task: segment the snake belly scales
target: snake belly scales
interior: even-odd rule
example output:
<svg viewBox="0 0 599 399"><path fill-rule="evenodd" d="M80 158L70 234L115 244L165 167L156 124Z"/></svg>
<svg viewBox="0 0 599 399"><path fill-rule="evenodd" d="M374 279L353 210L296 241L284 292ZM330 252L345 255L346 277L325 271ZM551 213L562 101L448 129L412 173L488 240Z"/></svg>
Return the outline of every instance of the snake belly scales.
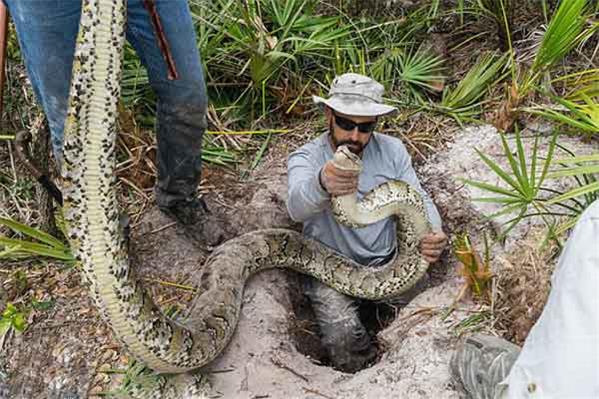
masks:
<svg viewBox="0 0 599 399"><path fill-rule="evenodd" d="M82 0L82 11L76 47L65 131L64 162L62 173L64 200L63 210L70 244L78 260L96 306L118 339L133 356L157 374L157 382L150 392L140 393L136 397L173 399L200 397L210 390L204 376L192 371L211 362L226 347L234 332L239 316L245 282L253 273L270 268L288 268L314 277L347 295L370 299L393 297L409 289L426 272L428 265L418 251L418 241L430 229L421 196L402 181L390 181L374 189L358 202L355 195L332 198L332 208L339 221L357 227L394 215L398 218L397 229L398 255L387 264L376 268L364 267L336 254L321 244L289 229L264 229L248 233L223 243L207 260L200 276L193 278L200 291L184 316L174 320L164 315L144 289L130 264L124 236L120 228L114 168L117 127L117 104L119 99L125 28L126 0ZM347 151L338 151L335 158L339 167L360 168L359 159Z"/></svg>

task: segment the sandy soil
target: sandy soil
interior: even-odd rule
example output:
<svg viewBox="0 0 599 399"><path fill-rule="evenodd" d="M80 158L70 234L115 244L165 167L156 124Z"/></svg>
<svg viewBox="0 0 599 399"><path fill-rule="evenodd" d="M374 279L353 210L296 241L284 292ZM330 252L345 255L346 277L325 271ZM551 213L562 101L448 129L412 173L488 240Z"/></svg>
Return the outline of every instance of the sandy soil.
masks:
<svg viewBox="0 0 599 399"><path fill-rule="evenodd" d="M458 398L450 382L447 365L457 338L456 325L479 307L470 301L462 302L450 315L446 312L463 284L455 271L456 261L448 256L431 270L432 285L413 300L378 337L387 349L378 363L353 375L337 371L301 354L296 347L292 328L297 325L293 306L296 278L289 271L269 271L252 277L246 288L240 322L231 343L218 359L204 369L213 385L214 397L237 399L279 398L300 399L344 398L349 399L384 398ZM118 375L104 373L110 369L124 369L128 359L95 310L75 269L59 270L56 264L35 265L40 291L57 300L51 310L30 315L31 326L23 335L8 335L0 352L0 398L91 398L117 384ZM497 223L485 221L483 215L496 209L493 205L473 203L471 198L480 196L480 192L463 184L460 177L494 182L495 177L488 172L474 152L473 147L492 155L500 154L500 140L495 130L488 126L469 128L457 135L454 142L418 169L424 186L430 192L442 215L448 235L468 230L475 244L481 243L481 230L497 228ZM134 262L159 303L166 308L172 305L184 305L190 298L188 291L166 287L165 282L184 284L188 276L200 269L210 249L193 246L157 209L150 209L134 227L132 241ZM208 198L209 205L235 226L235 235L263 227L299 227L292 224L285 211L286 190L285 153L271 155L247 182L238 182L235 197L227 197L227 188L216 189ZM494 244L493 256L502 256L517 248L517 242L539 221L530 220L514 231L504 246ZM579 154L591 152L593 146L565 138Z"/></svg>

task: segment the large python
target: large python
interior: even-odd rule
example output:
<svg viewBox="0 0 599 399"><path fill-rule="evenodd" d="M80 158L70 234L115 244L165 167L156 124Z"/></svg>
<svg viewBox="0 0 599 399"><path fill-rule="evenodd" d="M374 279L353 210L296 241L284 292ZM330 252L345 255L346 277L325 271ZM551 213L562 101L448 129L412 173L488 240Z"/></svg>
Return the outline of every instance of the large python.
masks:
<svg viewBox="0 0 599 399"><path fill-rule="evenodd" d="M192 371L212 361L224 349L231 338L237 324L246 280L255 272L274 267L289 268L315 277L339 291L352 296L373 299L392 297L410 288L425 272L428 265L419 254L417 244L429 228L420 196L405 183L393 181L380 186L356 203L355 194L333 199L333 209L338 218L357 227L394 214L400 218L398 225L398 255L386 265L376 268L364 267L336 254L317 242L303 237L299 232L283 229L267 229L248 233L222 244L208 259L196 281L200 293L193 301L185 316L175 320L166 317L143 288L130 264L124 237L119 226L119 213L115 190L116 180L114 172L117 104L119 100L125 26L126 0L83 0L81 18L76 48L65 132L63 176L64 212L69 242L78 259L97 308L129 353L160 375L150 392L142 393L133 386L132 396L147 398L183 398L202 397L209 389L202 376ZM335 157L340 167L358 168L359 159L347 151L340 150Z"/></svg>

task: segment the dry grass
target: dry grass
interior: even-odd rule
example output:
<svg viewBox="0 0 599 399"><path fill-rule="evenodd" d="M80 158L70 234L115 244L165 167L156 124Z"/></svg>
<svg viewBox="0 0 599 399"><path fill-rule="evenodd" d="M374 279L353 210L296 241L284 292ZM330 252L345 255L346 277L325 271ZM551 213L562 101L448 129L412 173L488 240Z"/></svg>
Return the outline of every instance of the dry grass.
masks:
<svg viewBox="0 0 599 399"><path fill-rule="evenodd" d="M432 114L421 111L414 114L408 111L402 113L396 118L387 122L385 127L380 130L383 133L400 138L403 141L415 164L421 163L440 150L460 129L459 125L452 119L446 116L437 114Z"/></svg>
<svg viewBox="0 0 599 399"><path fill-rule="evenodd" d="M551 277L555 266L558 249L555 245L549 244L541 248L539 243L543 241L542 232L536 231L528 235L526 239L522 241L520 248L503 261L505 267L497 274L496 287L496 294L494 302L494 327L507 339L517 344L522 344L541 314L547 300L551 286Z"/></svg>
<svg viewBox="0 0 599 399"><path fill-rule="evenodd" d="M469 301L475 300L478 306L470 315L451 326L455 335L459 336L476 332L499 336L519 345L523 344L531 329L540 316L547 301L551 287L551 278L559 252L558 246L551 242L545 243L545 233L540 227L528 233L522 240L518 249L505 256L495 255L492 259L492 267L495 272L491 281L490 294L478 299L472 297L471 292L467 291L463 297ZM457 302L452 309L457 308Z"/></svg>
<svg viewBox="0 0 599 399"><path fill-rule="evenodd" d="M33 179L29 177L24 167L18 163L15 153L13 139L2 139L0 143L0 217L12 217L24 223L30 224L37 219L38 207L35 200L35 184ZM20 130L32 130L40 110L34 103L32 91L25 73L24 65L8 62L6 66L6 85L4 89L4 106L0 121L1 135L12 136Z"/></svg>

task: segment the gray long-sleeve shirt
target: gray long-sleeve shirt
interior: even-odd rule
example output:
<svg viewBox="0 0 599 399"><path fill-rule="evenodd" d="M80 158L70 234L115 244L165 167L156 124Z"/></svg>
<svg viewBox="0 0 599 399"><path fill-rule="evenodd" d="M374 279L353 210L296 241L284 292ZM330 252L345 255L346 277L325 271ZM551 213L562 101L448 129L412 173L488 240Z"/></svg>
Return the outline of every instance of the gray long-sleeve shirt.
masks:
<svg viewBox="0 0 599 399"><path fill-rule="evenodd" d="M294 221L303 222L303 234L315 239L336 251L364 265L375 265L392 254L396 246L396 222L394 218L389 218L360 229L352 229L337 223L333 217L330 207L330 196L320 185L318 178L321 169L327 161L333 158L333 151L327 132L316 139L306 144L291 154L288 159L288 193L287 210ZM441 230L441 221L438 211L427 193L422 189L411 163L411 158L400 139L374 132L362 155L363 168L359 177L358 190L358 199L372 189L389 180L402 180L414 187L422 195L432 227L436 230Z"/></svg>

